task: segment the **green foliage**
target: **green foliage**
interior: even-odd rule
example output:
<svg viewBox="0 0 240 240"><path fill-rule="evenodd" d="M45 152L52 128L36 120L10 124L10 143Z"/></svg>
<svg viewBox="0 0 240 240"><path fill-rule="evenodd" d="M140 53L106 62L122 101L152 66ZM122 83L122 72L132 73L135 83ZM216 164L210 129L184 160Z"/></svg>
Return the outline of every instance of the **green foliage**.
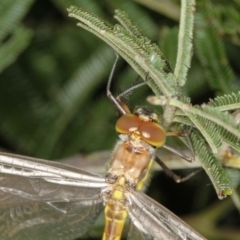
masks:
<svg viewBox="0 0 240 240"><path fill-rule="evenodd" d="M94 16L75 7L71 7L67 10L70 12L69 16L76 18L81 21L78 25L86 29L101 38L110 45L144 78L144 75L148 73L150 81L146 81L155 93L163 93L166 99L176 94L176 88L174 88L175 81L171 71L165 66L169 66L159 48L144 37L141 34L127 17L126 15L119 11L116 12L116 18L123 24L124 28L118 25L111 26ZM182 103L174 97L165 104L164 119L172 120L174 116L175 108L181 109L190 120L192 125L198 129L204 137L215 155L218 151L218 149L223 143L222 139L230 145L238 146L234 141L240 138L240 131L231 117L210 106L202 105L202 107L191 107L191 105ZM192 26L193 18L183 17L184 24L180 24L179 42L180 46L178 54L175 72L180 85L184 85L187 69L190 61L191 51L191 46ZM184 8L182 14L193 16L193 3L188 3ZM231 193L230 179L226 188L223 192ZM215 165L217 170L211 173L224 172L219 169L220 165ZM215 176L211 176L212 181L216 181L219 179ZM211 158L207 158L202 160L211 162ZM180 73L181 66L183 66L184 71ZM155 75L157 70L162 75ZM213 182L214 186L217 187L217 182ZM187 43L183 43L185 38ZM180 36L184 36L183 40Z"/></svg>
<svg viewBox="0 0 240 240"><path fill-rule="evenodd" d="M160 45L160 49L164 49L164 51L165 55L169 62L170 62L171 66L175 66L176 62L177 50L178 30L179 30L178 27L173 27L175 28L164 28L161 33L161 40L159 44Z"/></svg>
<svg viewBox="0 0 240 240"><path fill-rule="evenodd" d="M75 26L67 17L66 7L73 3L79 4L86 9L106 18L112 19L112 13L108 16L97 1L80 1L59 1L52 2L59 8L54 10L56 14L56 22L51 16L51 9L46 3L36 2L25 20L21 20L27 12L32 1L22 1L18 3L11 1L0 1L0 8L5 14L0 16L9 16L7 8L13 15L7 19L0 18L5 34L5 38L0 47L1 57L0 61L2 70L0 85L0 132L6 146L19 153L45 158L58 158L71 155L78 151L89 152L112 148L116 137L114 126L116 116L114 108L105 98L105 84L114 60L114 54L112 50L90 34L77 31ZM127 1L119 1L119 7L126 8L137 16L135 20L141 15L141 24L144 33L149 34L152 38L156 33L157 25L152 21L151 17L135 4L131 4ZM116 77L120 81L116 81L115 92L118 92L121 87L131 86L137 76L130 68L124 68ZM147 90L143 88L131 97L136 99L139 104L144 103L144 99L140 99L140 93ZM115 6L108 5L110 13L114 11ZM105 112L109 107L113 110ZM19 57L24 48L27 48ZM29 43L31 35L33 40ZM41 10L45 3L45 9ZM123 64L119 61L119 67Z"/></svg>
<svg viewBox="0 0 240 240"><path fill-rule="evenodd" d="M227 111L235 109L239 109L240 107L240 92L236 92L238 93L233 93L220 96L219 96L212 100L211 98L210 101L209 105L213 106L216 110L216 108L220 111Z"/></svg>
<svg viewBox="0 0 240 240"><path fill-rule="evenodd" d="M216 191L220 199L232 193L231 189L229 187L231 184L230 180L226 172L222 167L218 160L216 158L208 149L205 143L204 144L204 139L198 134L192 131L191 136L190 135L193 145L194 149L197 155L200 157L202 165L209 177L214 185Z"/></svg>
<svg viewBox="0 0 240 240"><path fill-rule="evenodd" d="M0 4L0 57L1 55L0 63L0 72L5 68L15 61L19 54L28 46L30 39L32 35L30 30L20 25L22 18L26 13L33 2L33 0L25 0L16 2L11 0L2 0ZM15 26L19 25L18 27Z"/></svg>
<svg viewBox="0 0 240 240"><path fill-rule="evenodd" d="M20 27L13 31L11 38L5 43L1 44L0 49L0 57L1 55L0 64L0 72L5 68L15 61L19 54L20 53L28 46L31 35L32 37L31 31L23 27Z"/></svg>
<svg viewBox="0 0 240 240"><path fill-rule="evenodd" d="M191 58L192 45L193 29L194 18L195 8L195 2L196 1L193 0L189 1L182 1L180 22L178 40L178 50L176 64L174 72L174 76L178 79L178 84L181 86L185 85L186 80L187 76L187 72L190 66Z"/></svg>
<svg viewBox="0 0 240 240"><path fill-rule="evenodd" d="M240 20L239 9L240 11L240 4L239 0L232 1L231 4L227 4L227 8L226 6L226 2L225 1L221 1L215 0L213 1L201 0L198 6L205 10L203 12L208 15L208 20L211 25L215 28L219 35L224 36L224 39L235 44L239 46L240 44L239 28Z"/></svg>
<svg viewBox="0 0 240 240"><path fill-rule="evenodd" d="M223 43L217 32L213 26L207 20L210 13L202 15L200 13L197 17L198 30L196 33L196 39L195 37L196 45L196 52L200 60L202 65L206 68L206 74L208 78L212 88L220 93L227 93L230 91L234 91L233 83L235 79L234 73L229 64L224 50ZM217 59L220 61L216 62L216 60Z"/></svg>
<svg viewBox="0 0 240 240"><path fill-rule="evenodd" d="M230 114L226 114L221 112L217 109L206 105L192 107L191 105L187 104L183 104L175 100L171 100L169 103L181 109L191 120L194 125L201 133L205 138L214 153L218 153L218 149L222 144L224 139L232 147L240 145L240 141L235 141L240 138L240 131L239 127L235 122L233 118Z"/></svg>
<svg viewBox="0 0 240 240"><path fill-rule="evenodd" d="M0 35L0 41L2 40L16 28L16 25L20 23L22 19L29 9L31 5L33 2L33 0L13 1L15 0L1 0L0 11L0 30L1 28Z"/></svg>
<svg viewBox="0 0 240 240"><path fill-rule="evenodd" d="M155 44L151 44L151 41L145 37L141 36L135 36L130 32L121 26L116 24L113 28L110 25L96 17L78 8L72 6L68 9L69 13L69 16L76 18L82 22L77 25L93 33L102 39L116 50L136 71L144 80L149 72L148 84L156 87L152 87L156 94L163 93L168 96L175 91L174 88L173 76L169 73L166 74L164 70L166 65L161 53L158 49ZM159 60L162 64L156 66L151 64L152 58ZM126 17L126 15L118 15L118 18L122 17ZM131 29L135 27L131 26L128 28ZM128 21L123 19L125 23ZM116 11L116 16L118 13ZM156 67L160 66L160 68Z"/></svg>

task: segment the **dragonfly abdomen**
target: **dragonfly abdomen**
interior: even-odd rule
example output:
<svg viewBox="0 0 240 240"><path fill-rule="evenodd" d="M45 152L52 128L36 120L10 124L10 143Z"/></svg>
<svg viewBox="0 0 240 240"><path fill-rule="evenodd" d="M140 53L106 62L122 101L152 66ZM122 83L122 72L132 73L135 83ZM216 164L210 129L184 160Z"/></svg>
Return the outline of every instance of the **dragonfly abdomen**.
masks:
<svg viewBox="0 0 240 240"><path fill-rule="evenodd" d="M113 189L105 207L105 228L102 240L120 240L121 238L122 233L124 225L128 215L125 205L125 198L124 194L125 188L125 178L122 176L114 183L112 187Z"/></svg>

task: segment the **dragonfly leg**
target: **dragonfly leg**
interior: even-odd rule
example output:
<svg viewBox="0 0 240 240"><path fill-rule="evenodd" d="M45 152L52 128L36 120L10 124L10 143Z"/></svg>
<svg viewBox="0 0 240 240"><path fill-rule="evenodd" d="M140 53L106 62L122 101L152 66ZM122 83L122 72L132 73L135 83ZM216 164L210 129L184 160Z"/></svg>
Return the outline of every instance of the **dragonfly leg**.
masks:
<svg viewBox="0 0 240 240"><path fill-rule="evenodd" d="M116 98L117 97L114 97L110 89L114 73L114 72L116 68L117 63L119 59L119 55L115 52L116 58L112 67L109 77L107 85L106 92L107 97L111 100L120 112L120 113L124 115L125 114L127 113L125 109L124 109L120 103Z"/></svg>
<svg viewBox="0 0 240 240"><path fill-rule="evenodd" d="M199 169L195 171L194 171L186 176L184 177L182 177L176 174L164 164L164 163L160 158L156 157L155 160L162 168L164 172L176 182L178 183L183 182L189 179L201 171L203 169Z"/></svg>
<svg viewBox="0 0 240 240"><path fill-rule="evenodd" d="M174 148L171 147L165 144L164 146L163 144L163 148L164 148L173 153L179 156L185 160L189 162L193 162L194 160L194 158L190 156L187 156L182 153Z"/></svg>
<svg viewBox="0 0 240 240"><path fill-rule="evenodd" d="M146 85L146 82L143 82L139 83L135 85L132 86L121 93L116 97L116 98L120 100L120 98L131 93L132 91L142 86Z"/></svg>
<svg viewBox="0 0 240 240"><path fill-rule="evenodd" d="M120 113L124 115L125 114L129 112L130 112L127 106L122 102L120 98L125 95L129 94L130 93L134 90L142 86L146 85L146 82L143 82L135 85L129 88L121 93L116 97L112 94L111 90L110 90L113 78L114 72L116 68L117 63L119 59L119 56L117 52L115 52L116 58L112 67L111 73L110 73L107 85L106 92L107 96L115 105L120 112ZM147 76L146 79L147 81Z"/></svg>
<svg viewBox="0 0 240 240"><path fill-rule="evenodd" d="M121 93L116 97L119 101L121 97L125 95L131 94L132 91L143 86L147 84L148 79L149 75L149 71L146 76L145 81L134 85L127 89ZM138 76L136 80L138 80L139 76Z"/></svg>
<svg viewBox="0 0 240 240"><path fill-rule="evenodd" d="M163 147L168 150L184 159L185 160L189 162L191 162L195 161L194 152L192 144L189 137L190 133L191 132L193 127L191 126L187 131L179 132L167 132L166 136L171 136L186 137L188 145L190 149L191 153L192 156L187 156L183 154L179 151L167 145L164 145Z"/></svg>

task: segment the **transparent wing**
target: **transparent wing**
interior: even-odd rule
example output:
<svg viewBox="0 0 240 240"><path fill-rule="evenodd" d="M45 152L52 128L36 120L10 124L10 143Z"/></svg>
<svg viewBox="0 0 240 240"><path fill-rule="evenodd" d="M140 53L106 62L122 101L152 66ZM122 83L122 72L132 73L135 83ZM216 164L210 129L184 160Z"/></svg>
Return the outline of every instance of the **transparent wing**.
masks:
<svg viewBox="0 0 240 240"><path fill-rule="evenodd" d="M140 231L137 226L135 226L130 220L130 226L128 235L127 240L154 240L154 238L150 235Z"/></svg>
<svg viewBox="0 0 240 240"><path fill-rule="evenodd" d="M131 192L125 193L127 200L127 206L131 220L135 226L131 230L129 234L129 239L140 240L150 240L154 239L159 240L203 240L207 239L202 236L167 209L146 195L142 192L132 190Z"/></svg>
<svg viewBox="0 0 240 240"><path fill-rule="evenodd" d="M107 185L104 178L80 170L69 166L53 162L10 154L0 153L0 239L7 240L56 240L72 240L84 234L93 224L103 207L102 201L100 193Z"/></svg>

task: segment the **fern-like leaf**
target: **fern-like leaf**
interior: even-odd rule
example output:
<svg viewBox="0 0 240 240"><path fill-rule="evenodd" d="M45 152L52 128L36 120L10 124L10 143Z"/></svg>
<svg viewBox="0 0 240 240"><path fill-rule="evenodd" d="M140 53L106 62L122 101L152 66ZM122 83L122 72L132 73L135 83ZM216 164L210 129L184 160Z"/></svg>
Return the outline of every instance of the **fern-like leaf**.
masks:
<svg viewBox="0 0 240 240"><path fill-rule="evenodd" d="M145 37L135 37L130 31L119 25L111 26L96 17L77 8L77 7L71 6L68 10L69 12L69 16L80 20L79 26L91 32L103 40L125 59L140 76L145 80L148 75L147 83L156 95L160 95L163 93L165 96L170 97L178 94L178 83L171 70L167 61L156 44L152 44L150 40ZM167 128L171 124L174 114L175 109L171 106L167 106L164 115L164 126ZM126 20L126 15L121 15L120 18L123 17L125 25L129 24L128 29L134 29L130 21Z"/></svg>
<svg viewBox="0 0 240 240"><path fill-rule="evenodd" d="M209 105L220 111L227 111L231 110L238 109L240 108L240 92L236 92L238 93L233 93L220 96L217 97L212 100L211 98L210 101Z"/></svg>
<svg viewBox="0 0 240 240"><path fill-rule="evenodd" d="M134 36L127 30L120 25L116 25L113 27L107 24L103 21L96 17L77 8L77 7L72 6L68 9L69 13L69 16L77 19L81 21L78 25L93 33L109 44L117 52L128 62L144 80L148 74L149 77L147 82L149 85L157 95L163 93L167 96L171 96L172 94L176 93L176 82L174 82L173 73L166 73L165 70L167 65L165 59L161 65L161 70L155 66L152 62L152 58L159 60L161 60L160 50L157 50L157 46L155 44L151 44L151 41L145 38L139 38ZM126 25L131 23L129 21L125 20ZM129 26L129 30L134 27Z"/></svg>
<svg viewBox="0 0 240 240"><path fill-rule="evenodd" d="M226 143L233 148L239 152L240 152L240 138L237 137L233 134L229 132L222 128L219 128L221 139L222 141Z"/></svg>
<svg viewBox="0 0 240 240"><path fill-rule="evenodd" d="M218 152L218 148L222 145L222 141L220 137L219 136L219 127L215 124L206 119L201 117L197 115L192 114L188 114L189 119L190 118L194 125L201 133L204 137L205 139L208 143L214 154Z"/></svg>
<svg viewBox="0 0 240 240"><path fill-rule="evenodd" d="M124 11L118 10L116 10L115 13L114 17L128 32L135 36L139 38L143 38L143 36L140 32L138 28L134 25L133 24Z"/></svg>
<svg viewBox="0 0 240 240"><path fill-rule="evenodd" d="M137 27L132 22L128 17L126 13L122 11L116 9L115 13L114 18L118 20L125 30L129 32L132 36L137 37L137 39L136 39L144 50L150 52L150 61L151 59L153 63L157 63L153 65L160 71L164 70L164 72L168 73L173 72L168 61L167 60L164 55L156 44L152 44L150 40L142 35ZM160 60L159 61L159 62L156 61Z"/></svg>
<svg viewBox="0 0 240 240"><path fill-rule="evenodd" d="M227 195L231 195L232 191L231 181L230 180L225 170L224 170L219 162L211 152L209 151L202 138L198 133L194 132L192 132L190 137L193 144L193 147L202 164L202 165L212 182L217 193L219 198L221 199Z"/></svg>
<svg viewBox="0 0 240 240"><path fill-rule="evenodd" d="M193 0L182 0L180 23L179 33L178 38L178 49L176 65L175 67L174 74L180 86L182 86L186 83L188 68L189 70L191 60L192 52L192 47L193 25L194 19L195 5L195 1Z"/></svg>
<svg viewBox="0 0 240 240"><path fill-rule="evenodd" d="M188 126L192 126L193 125L191 121L188 117L184 116L178 116L177 113L174 117L173 122L180 123L178 124L183 124Z"/></svg>
<svg viewBox="0 0 240 240"><path fill-rule="evenodd" d="M220 140L223 132L227 140L226 140L231 147L236 145L235 139L240 139L240 129L236 123L231 115L226 113L223 113L212 107L203 104L201 108L197 106L193 107L189 104L185 104L173 99L169 102L176 107L180 108L191 120L203 135L206 139L212 149L213 152L216 153L217 149L220 145L220 142L216 139L219 138Z"/></svg>

